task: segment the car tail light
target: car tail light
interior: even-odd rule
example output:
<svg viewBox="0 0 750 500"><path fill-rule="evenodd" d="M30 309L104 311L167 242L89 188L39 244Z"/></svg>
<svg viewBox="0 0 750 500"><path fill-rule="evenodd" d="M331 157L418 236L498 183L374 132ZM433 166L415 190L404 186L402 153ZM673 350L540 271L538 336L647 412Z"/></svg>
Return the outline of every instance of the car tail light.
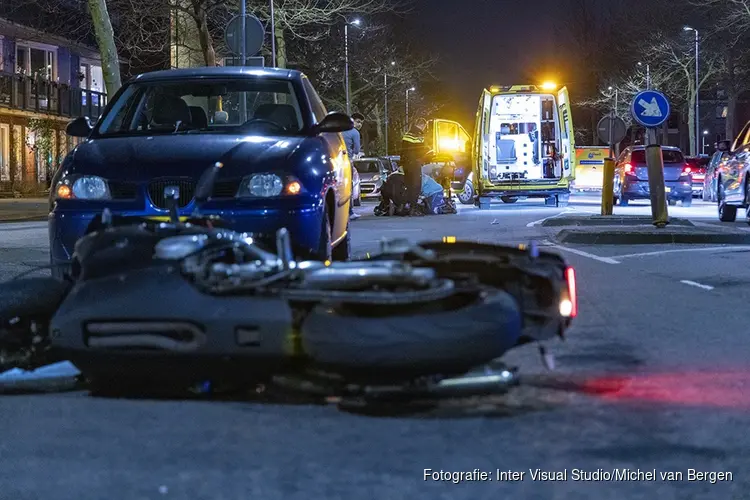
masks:
<svg viewBox="0 0 750 500"><path fill-rule="evenodd" d="M689 174L693 172L693 169L689 166L684 166L683 170L683 174Z"/></svg>
<svg viewBox="0 0 750 500"><path fill-rule="evenodd" d="M635 170L632 164L626 163L624 166L624 171L626 175L635 175Z"/></svg>
<svg viewBox="0 0 750 500"><path fill-rule="evenodd" d="M565 271L565 275L567 286L567 290L564 292L560 302L560 313L562 317L573 318L577 316L577 297L576 280L574 268L568 267Z"/></svg>

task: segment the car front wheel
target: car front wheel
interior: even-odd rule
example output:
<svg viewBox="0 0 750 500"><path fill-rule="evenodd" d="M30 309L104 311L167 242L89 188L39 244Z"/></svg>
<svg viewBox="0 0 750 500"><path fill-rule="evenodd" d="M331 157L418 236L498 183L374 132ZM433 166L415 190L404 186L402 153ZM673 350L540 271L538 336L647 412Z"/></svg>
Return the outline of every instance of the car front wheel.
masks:
<svg viewBox="0 0 750 500"><path fill-rule="evenodd" d="M469 180L467 180L464 185L464 189L458 194L458 198L460 203L466 205L472 204L474 201L475 191L473 187L473 183Z"/></svg>

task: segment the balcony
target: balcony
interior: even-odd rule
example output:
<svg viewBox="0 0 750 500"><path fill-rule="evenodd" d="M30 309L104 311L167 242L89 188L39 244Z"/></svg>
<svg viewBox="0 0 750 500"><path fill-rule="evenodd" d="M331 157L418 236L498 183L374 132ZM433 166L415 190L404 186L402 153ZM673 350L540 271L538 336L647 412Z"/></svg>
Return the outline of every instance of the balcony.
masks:
<svg viewBox="0 0 750 500"><path fill-rule="evenodd" d="M85 116L96 119L100 116L106 104L106 94L99 92L76 88L66 85L14 74L0 75L0 111L4 108L8 109L25 111L70 118Z"/></svg>

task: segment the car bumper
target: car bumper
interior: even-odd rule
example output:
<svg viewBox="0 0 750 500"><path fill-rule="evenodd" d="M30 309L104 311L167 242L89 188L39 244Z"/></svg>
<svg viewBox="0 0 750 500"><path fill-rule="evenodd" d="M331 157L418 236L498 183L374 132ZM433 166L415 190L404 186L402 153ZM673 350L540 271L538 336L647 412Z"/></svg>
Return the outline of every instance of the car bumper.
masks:
<svg viewBox="0 0 750 500"><path fill-rule="evenodd" d="M204 215L220 215L232 230L260 235L273 235L279 228L288 228L296 247L313 250L319 247L322 207L322 202L313 199L298 203L289 203L290 199L251 208L221 207L206 208L200 212ZM65 263L71 260L76 241L82 237L93 220L100 216L102 208L93 209L89 207L60 209L56 207L50 214L48 222L48 230L50 245L50 257L53 264ZM169 214L164 211L150 210L119 210L110 204L113 215L140 217L166 218ZM180 216L189 216L194 210L189 206L180 211Z"/></svg>
<svg viewBox="0 0 750 500"><path fill-rule="evenodd" d="M360 188L361 198L372 198L380 196L381 189L381 185L370 183L361 183Z"/></svg>
<svg viewBox="0 0 750 500"><path fill-rule="evenodd" d="M666 197L669 200L680 200L693 195L693 188L691 182L675 181L665 181ZM649 183L646 179L645 181L633 181L626 183L623 187L623 193L630 199L646 199L650 198L650 188Z"/></svg>

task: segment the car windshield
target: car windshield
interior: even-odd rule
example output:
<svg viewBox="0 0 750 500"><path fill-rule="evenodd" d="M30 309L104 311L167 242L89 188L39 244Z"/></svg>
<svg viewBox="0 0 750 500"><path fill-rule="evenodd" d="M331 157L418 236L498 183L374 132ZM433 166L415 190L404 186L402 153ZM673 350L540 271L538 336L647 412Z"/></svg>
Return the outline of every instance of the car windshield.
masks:
<svg viewBox="0 0 750 500"><path fill-rule="evenodd" d="M304 127L300 105L292 83L285 79L244 78L207 80L203 79L144 82L130 84L113 104L112 108L103 116L97 132L98 136L123 135L145 135L183 133L251 133L259 135L297 135Z"/></svg>
<svg viewBox="0 0 750 500"><path fill-rule="evenodd" d="M355 161L354 164L355 169L361 174L376 173L381 173L382 168L380 162L371 160L369 161Z"/></svg>
<svg viewBox="0 0 750 500"><path fill-rule="evenodd" d="M685 159L682 153L678 150L674 150L662 149L662 154L664 163L684 163ZM631 159L632 163L646 163L645 152L644 150L636 150L632 152Z"/></svg>

